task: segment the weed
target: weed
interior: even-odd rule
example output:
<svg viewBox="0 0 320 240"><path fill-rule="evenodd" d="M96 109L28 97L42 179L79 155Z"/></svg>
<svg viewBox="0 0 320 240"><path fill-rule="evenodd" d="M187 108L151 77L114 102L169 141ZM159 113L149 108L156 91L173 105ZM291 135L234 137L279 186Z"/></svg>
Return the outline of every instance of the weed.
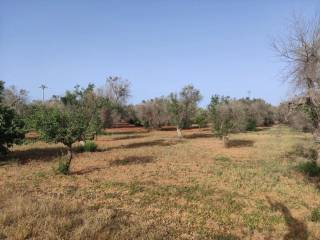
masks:
<svg viewBox="0 0 320 240"><path fill-rule="evenodd" d="M311 213L311 221L314 222L320 222L320 208L318 207L319 208L314 208Z"/></svg>
<svg viewBox="0 0 320 240"><path fill-rule="evenodd" d="M320 166L319 168L315 162L308 161L310 162L305 162L298 165L298 170L311 177L313 177L320 176Z"/></svg>
<svg viewBox="0 0 320 240"><path fill-rule="evenodd" d="M83 152L95 152L97 149L97 144L95 142L91 141L85 141L83 145L80 146L80 151Z"/></svg>

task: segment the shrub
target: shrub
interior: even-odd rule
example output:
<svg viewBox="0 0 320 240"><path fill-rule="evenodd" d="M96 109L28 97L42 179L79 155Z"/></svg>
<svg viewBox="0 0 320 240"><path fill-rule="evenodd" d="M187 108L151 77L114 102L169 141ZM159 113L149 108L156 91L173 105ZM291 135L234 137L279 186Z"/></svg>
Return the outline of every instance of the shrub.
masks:
<svg viewBox="0 0 320 240"><path fill-rule="evenodd" d="M97 150L97 146L95 142L91 141L85 141L83 145L80 148L81 151L84 152L95 152Z"/></svg>
<svg viewBox="0 0 320 240"><path fill-rule="evenodd" d="M301 163L298 167L299 171L300 171L309 176L312 177L320 176L320 167L317 166L316 162L304 162L306 163Z"/></svg>
<svg viewBox="0 0 320 240"><path fill-rule="evenodd" d="M251 119L249 119L247 123L246 130L249 131L255 131L256 129L256 124L257 126L256 121L257 120Z"/></svg>
<svg viewBox="0 0 320 240"><path fill-rule="evenodd" d="M68 175L69 171L69 167L68 166L65 162L66 161L60 160L58 165L57 172L61 174Z"/></svg>
<svg viewBox="0 0 320 240"><path fill-rule="evenodd" d="M314 222L320 222L320 208L318 207L319 208L314 208L311 213L311 221Z"/></svg>

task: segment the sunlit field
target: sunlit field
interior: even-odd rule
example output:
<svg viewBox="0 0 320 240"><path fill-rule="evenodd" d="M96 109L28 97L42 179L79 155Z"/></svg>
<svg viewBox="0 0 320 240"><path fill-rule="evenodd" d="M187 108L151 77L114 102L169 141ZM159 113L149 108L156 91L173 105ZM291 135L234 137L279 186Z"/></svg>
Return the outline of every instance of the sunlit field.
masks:
<svg viewBox="0 0 320 240"><path fill-rule="evenodd" d="M61 156L65 151L62 145L48 144L37 142L15 147L13 152L0 162L0 239L202 239L320 239L320 223L312 219L312 211L320 206L320 196L317 177L309 177L298 169L305 159L294 154L297 144L308 142L312 135L299 133L282 126L277 126L270 128L262 128L255 132L230 135L230 148L224 148L221 140L213 137L209 129L195 129L183 131L184 139L177 139L175 131L154 131L148 132L142 128L110 129L97 138L98 150L93 153L77 153L72 163L70 176L58 174L55 169Z"/></svg>

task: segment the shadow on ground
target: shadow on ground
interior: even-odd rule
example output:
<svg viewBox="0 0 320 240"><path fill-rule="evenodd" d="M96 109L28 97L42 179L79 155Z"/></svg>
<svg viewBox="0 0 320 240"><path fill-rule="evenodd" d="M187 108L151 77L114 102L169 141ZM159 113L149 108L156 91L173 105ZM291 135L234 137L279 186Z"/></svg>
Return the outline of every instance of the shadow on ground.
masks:
<svg viewBox="0 0 320 240"><path fill-rule="evenodd" d="M17 162L20 164L24 164L31 161L44 161L44 162L53 160L66 154L67 152L66 148L62 147L48 147L44 148L32 148L24 150L17 150L7 153L9 154L1 158L0 159L0 166L3 165L7 164L11 162Z"/></svg>
<svg viewBox="0 0 320 240"><path fill-rule="evenodd" d="M252 147L254 145L254 141L250 140L233 139L232 139L230 141L229 139L228 146L229 148L234 147Z"/></svg>
<svg viewBox="0 0 320 240"><path fill-rule="evenodd" d="M293 217L289 209L282 203L274 201L276 202L271 201L267 196L267 199L272 209L276 211L280 211L283 215L288 229L287 233L284 235L283 240L298 240L296 239L303 240L307 240L309 236L307 226L303 221L299 221L299 220Z"/></svg>
<svg viewBox="0 0 320 240"><path fill-rule="evenodd" d="M122 145L114 147L108 148L108 150L121 149L128 149L144 147L155 146L168 146L175 145L182 142L181 140L172 140L158 139L160 140L147 141L143 142L139 142L131 143L126 145Z"/></svg>
<svg viewBox="0 0 320 240"><path fill-rule="evenodd" d="M214 136L213 134L207 133L194 133L192 134L183 136L185 137L183 138L189 139L204 138L213 138Z"/></svg>
<svg viewBox="0 0 320 240"><path fill-rule="evenodd" d="M91 167L87 167L87 168L76 171L72 171L71 175L83 175L91 173L97 171L101 170L106 168L107 167L103 167L89 166Z"/></svg>
<svg viewBox="0 0 320 240"><path fill-rule="evenodd" d="M118 159L114 160L109 164L112 166L121 166L128 165L143 164L150 163L155 161L155 158L151 156L129 156L127 157L122 159Z"/></svg>

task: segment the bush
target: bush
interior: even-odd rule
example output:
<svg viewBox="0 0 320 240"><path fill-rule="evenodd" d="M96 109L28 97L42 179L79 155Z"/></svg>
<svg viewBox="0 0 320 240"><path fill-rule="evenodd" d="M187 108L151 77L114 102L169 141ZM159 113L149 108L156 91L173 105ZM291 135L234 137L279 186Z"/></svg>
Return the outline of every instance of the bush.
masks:
<svg viewBox="0 0 320 240"><path fill-rule="evenodd" d="M320 222L320 208L318 207L319 208L314 208L311 213L311 221L314 222Z"/></svg>
<svg viewBox="0 0 320 240"><path fill-rule="evenodd" d="M255 131L257 126L256 121L257 120L251 119L246 120L248 121L247 123L246 130L249 131Z"/></svg>
<svg viewBox="0 0 320 240"><path fill-rule="evenodd" d="M320 176L320 166L319 168L315 162L304 162L306 163L301 163L298 167L299 171L300 171L309 176L312 177Z"/></svg>
<svg viewBox="0 0 320 240"><path fill-rule="evenodd" d="M60 160L58 165L57 172L61 174L68 175L69 171L69 167L68 166L65 162L66 161Z"/></svg>
<svg viewBox="0 0 320 240"><path fill-rule="evenodd" d="M97 150L97 146L95 142L91 141L85 141L83 145L80 147L80 151L83 152L95 152Z"/></svg>

